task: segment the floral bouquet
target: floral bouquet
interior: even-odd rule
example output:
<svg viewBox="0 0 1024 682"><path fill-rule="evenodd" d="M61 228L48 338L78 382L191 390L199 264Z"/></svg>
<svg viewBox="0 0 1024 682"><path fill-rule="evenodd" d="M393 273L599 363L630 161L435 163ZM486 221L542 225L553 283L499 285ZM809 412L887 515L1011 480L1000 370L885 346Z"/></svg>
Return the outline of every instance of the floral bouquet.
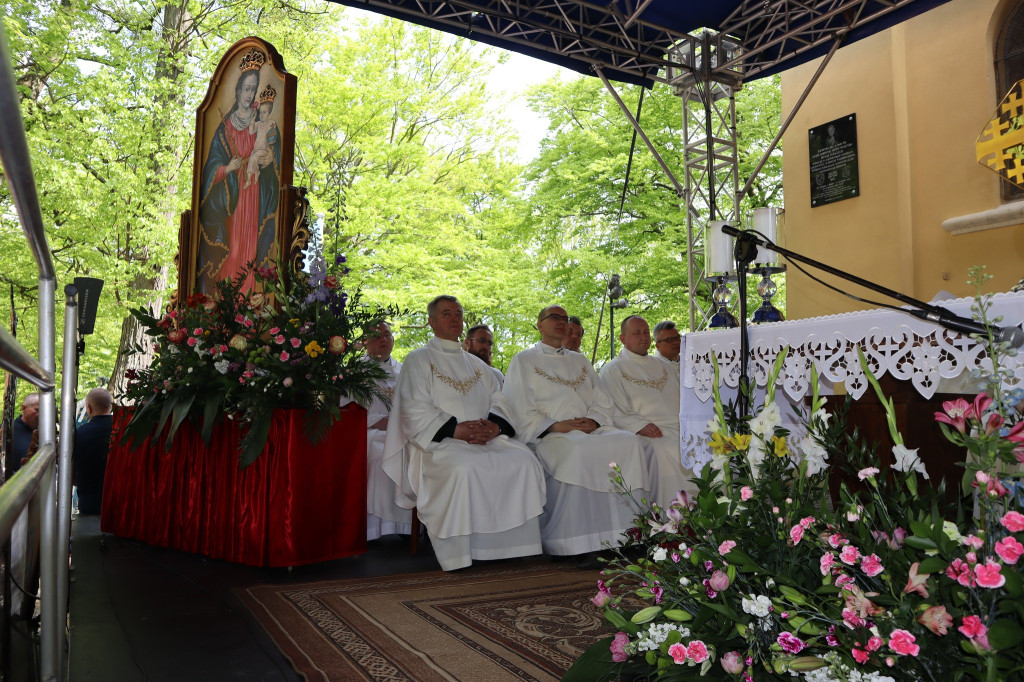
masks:
<svg viewBox="0 0 1024 682"><path fill-rule="evenodd" d="M391 312L362 305L357 292L350 298L340 284L348 270L339 256L331 273L322 259L315 261L310 274L299 272L284 277L276 268L247 268L234 278L218 282L215 297L195 293L182 305L158 318L141 309L131 311L154 339L157 353L149 369L131 372L125 400L137 406L126 433L137 443L166 429L167 449L184 419L191 419L208 444L215 423L224 417L243 421L248 427L241 443L240 467L247 467L265 447L274 408L300 408L308 410L311 439L322 439L339 413L340 400L343 395L365 406L378 394L377 380L385 377L378 364L365 361L358 341L367 325ZM246 292L244 282L251 275L262 291Z"/></svg>
<svg viewBox="0 0 1024 682"><path fill-rule="evenodd" d="M781 358L772 370L763 404L752 417L740 417L715 394L716 416L709 425L713 457L700 476L695 500L681 494L668 509L645 508L636 527L603 571L594 600L615 632L588 650L566 675L565 680L654 679L766 680L787 679L893 682L900 680L1024 679L1024 594L1018 561L1024 552L1024 519L1006 469L1024 460L1024 422L1014 423L1016 397L1002 395L999 358L1006 350L991 339L982 339L993 362L986 390L971 401L951 401L936 417L946 435L968 450L962 501L950 509L943 490L927 484L924 465L896 429L894 411L862 357L862 363L888 414L894 464L882 470L876 450L846 431L843 405L829 412L823 399L814 392L805 437L796 441L783 427L773 399ZM834 505L825 487L825 464L843 469L844 481ZM984 300L979 299L975 310L986 324ZM637 610L628 607L637 596L648 604ZM626 495L620 475L613 471L613 479Z"/></svg>

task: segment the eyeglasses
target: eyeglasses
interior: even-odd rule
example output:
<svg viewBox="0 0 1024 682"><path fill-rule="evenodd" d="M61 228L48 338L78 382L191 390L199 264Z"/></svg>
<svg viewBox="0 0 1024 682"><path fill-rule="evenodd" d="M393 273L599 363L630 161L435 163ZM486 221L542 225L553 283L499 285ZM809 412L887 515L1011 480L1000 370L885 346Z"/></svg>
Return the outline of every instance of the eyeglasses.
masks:
<svg viewBox="0 0 1024 682"><path fill-rule="evenodd" d="M488 339L474 338L467 338L467 341L471 341L482 345L493 346L493 340Z"/></svg>
<svg viewBox="0 0 1024 682"><path fill-rule="evenodd" d="M667 337L657 341L656 340L656 344L666 342L681 342L681 335L676 335L674 336Z"/></svg>
<svg viewBox="0 0 1024 682"><path fill-rule="evenodd" d="M555 314L549 314L540 319L541 322L550 318L567 323L569 322L569 316L565 315Z"/></svg>

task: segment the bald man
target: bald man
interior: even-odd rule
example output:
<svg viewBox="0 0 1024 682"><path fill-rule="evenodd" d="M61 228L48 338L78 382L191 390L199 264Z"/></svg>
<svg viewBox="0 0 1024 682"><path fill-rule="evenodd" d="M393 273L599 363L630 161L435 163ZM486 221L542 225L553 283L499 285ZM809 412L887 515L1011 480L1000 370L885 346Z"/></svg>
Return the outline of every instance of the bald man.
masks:
<svg viewBox="0 0 1024 682"><path fill-rule="evenodd" d="M663 509L667 509L680 490L695 494L698 488L690 480L694 474L681 465L679 414L680 410L680 382L678 366L674 363L648 354L652 340L648 323L640 316L632 315L621 321L619 339L623 346L618 355L601 369L600 377L617 408L614 415L614 423L618 427L638 435L644 447L657 459L659 476L653 492L655 502Z"/></svg>
<svg viewBox="0 0 1024 682"><path fill-rule="evenodd" d="M86 413L89 420L76 428L73 457L75 483L77 488L79 503L79 513L85 515L100 514L103 494L103 484L112 427L112 395L104 388L95 388L86 395Z"/></svg>

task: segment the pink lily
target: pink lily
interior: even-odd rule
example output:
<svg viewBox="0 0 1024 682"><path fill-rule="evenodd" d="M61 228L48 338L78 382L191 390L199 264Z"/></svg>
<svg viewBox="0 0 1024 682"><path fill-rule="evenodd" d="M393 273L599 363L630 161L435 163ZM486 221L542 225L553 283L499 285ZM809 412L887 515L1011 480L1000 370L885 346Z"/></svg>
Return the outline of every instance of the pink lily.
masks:
<svg viewBox="0 0 1024 682"><path fill-rule="evenodd" d="M935 412L935 418L936 420L950 425L957 429L962 435L965 431L966 419L971 406L967 401L962 398L958 398L954 401L944 401L943 406L944 412Z"/></svg>
<svg viewBox="0 0 1024 682"><path fill-rule="evenodd" d="M912 592L916 592L926 599L930 596L926 586L929 574L918 575L917 571L919 566L919 562L915 562L911 566L909 570L908 580L907 584L903 590L903 594L908 594Z"/></svg>

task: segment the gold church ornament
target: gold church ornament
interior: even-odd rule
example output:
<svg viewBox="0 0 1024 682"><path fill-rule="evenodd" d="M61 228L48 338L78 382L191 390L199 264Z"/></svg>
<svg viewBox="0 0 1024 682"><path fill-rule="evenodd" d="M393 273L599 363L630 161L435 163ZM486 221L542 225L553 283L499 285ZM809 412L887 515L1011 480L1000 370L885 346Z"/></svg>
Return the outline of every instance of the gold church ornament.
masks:
<svg viewBox="0 0 1024 682"><path fill-rule="evenodd" d="M432 363L430 365L432 374L446 384L447 384L457 391L464 395L468 394L474 387L482 375L482 371L478 369L471 378L463 380L457 380L440 373Z"/></svg>
<svg viewBox="0 0 1024 682"><path fill-rule="evenodd" d="M588 372L587 367L583 366L580 373L576 379L572 380L568 380L548 374L538 367L534 367L535 372L549 381L563 385L573 389L575 392L579 388L586 379Z"/></svg>
<svg viewBox="0 0 1024 682"><path fill-rule="evenodd" d="M988 122L976 142L976 151L978 162L992 170L1008 181L1020 187L1024 187L1024 80L1015 83L1000 103L992 118Z"/></svg>
<svg viewBox="0 0 1024 682"><path fill-rule="evenodd" d="M623 378L630 382L640 386L650 388L663 393L668 377L667 369L663 369L663 374L658 380L646 380L633 377L624 372L622 374Z"/></svg>

